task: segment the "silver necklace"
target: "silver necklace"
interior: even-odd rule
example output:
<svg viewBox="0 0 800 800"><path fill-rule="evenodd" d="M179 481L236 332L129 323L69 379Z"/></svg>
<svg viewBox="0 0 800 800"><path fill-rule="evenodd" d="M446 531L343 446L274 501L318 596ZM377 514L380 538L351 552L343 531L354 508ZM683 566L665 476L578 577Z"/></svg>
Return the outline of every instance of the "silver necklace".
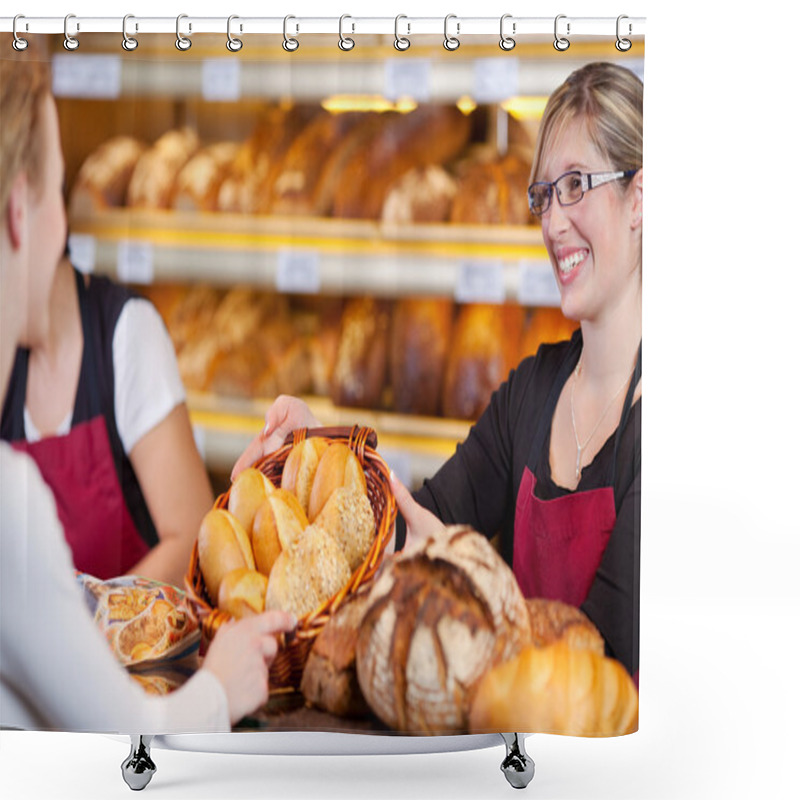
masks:
<svg viewBox="0 0 800 800"><path fill-rule="evenodd" d="M628 385L635 369L634 367L615 393L606 407L589 435L586 439L583 444L580 443L577 431L574 409L574 391L576 380L581 371L582 361L582 354L576 367L572 382L570 400L572 425L577 451L575 476L577 481L580 479L581 471L581 461L583 451L589 443L597 430L600 424L614 403L624 387Z"/></svg>

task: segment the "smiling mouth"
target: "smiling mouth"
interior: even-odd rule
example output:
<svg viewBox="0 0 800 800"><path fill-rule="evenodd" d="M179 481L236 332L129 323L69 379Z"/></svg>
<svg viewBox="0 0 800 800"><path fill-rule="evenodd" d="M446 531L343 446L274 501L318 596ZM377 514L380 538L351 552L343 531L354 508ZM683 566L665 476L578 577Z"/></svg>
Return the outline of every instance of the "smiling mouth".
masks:
<svg viewBox="0 0 800 800"><path fill-rule="evenodd" d="M569 275L578 265L584 261L588 254L585 250L581 250L575 252L564 258L557 261L559 272L563 275Z"/></svg>

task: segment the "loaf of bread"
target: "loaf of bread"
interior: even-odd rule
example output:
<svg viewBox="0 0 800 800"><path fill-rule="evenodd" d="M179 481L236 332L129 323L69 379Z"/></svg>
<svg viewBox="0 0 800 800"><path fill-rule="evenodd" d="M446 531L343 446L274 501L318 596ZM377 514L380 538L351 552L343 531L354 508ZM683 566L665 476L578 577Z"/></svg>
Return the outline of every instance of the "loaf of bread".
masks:
<svg viewBox="0 0 800 800"><path fill-rule="evenodd" d="M410 170L403 175L389 188L382 208L381 219L384 224L397 225L425 223L439 223L449 221L452 205L457 189L456 180L440 165L428 165Z"/></svg>
<svg viewBox="0 0 800 800"><path fill-rule="evenodd" d="M300 688L307 703L336 715L346 717L358 717L368 715L369 709L358 684L356 669L356 643L366 607L366 593L362 592L346 599L333 615L316 638L308 657L303 673Z"/></svg>
<svg viewBox="0 0 800 800"><path fill-rule="evenodd" d="M255 515L266 499L276 488L270 480L258 469L251 467L241 471L233 482L231 488L228 501L228 509L238 520L251 538Z"/></svg>
<svg viewBox="0 0 800 800"><path fill-rule="evenodd" d="M523 597L512 572L484 537L465 526L453 526L403 551L387 563L371 589L357 644L357 669L359 685L371 708L387 725L399 731L419 733L460 733L468 728L468 711L475 686L486 670L516 655L530 640L529 616Z"/></svg>
<svg viewBox="0 0 800 800"><path fill-rule="evenodd" d="M563 640L541 648L529 646L517 656L487 672L478 686L470 711L469 728L472 733L519 731L601 737L626 734L638 730L638 693L630 676L620 663L589 650L572 648Z"/></svg>
<svg viewBox="0 0 800 800"><path fill-rule="evenodd" d="M445 416L464 419L477 419L489 403L492 394L507 377L509 372L518 362L523 313L522 307L517 305L467 304L460 308L454 330L444 380L442 406Z"/></svg>
<svg viewBox="0 0 800 800"><path fill-rule="evenodd" d="M350 299L345 306L342 317L338 351L331 378L331 397L336 404L344 406L378 408L382 406L382 396L386 382L388 367L388 353L391 319L390 315L391 307L388 302L369 297Z"/></svg>
<svg viewBox="0 0 800 800"><path fill-rule="evenodd" d="M529 613L531 628L531 643L538 647L546 646L558 640L564 640L572 647L580 649L588 649L601 656L605 654L605 644L602 636L588 617L578 608L557 600L541 598L527 598L526 603Z"/></svg>
<svg viewBox="0 0 800 800"><path fill-rule="evenodd" d="M314 523L332 495L337 489L342 487L355 489L366 495L367 491L366 478L362 467L355 453L343 442L332 442L321 454L309 494L308 507L308 519Z"/></svg>
<svg viewBox="0 0 800 800"><path fill-rule="evenodd" d="M218 196L221 184L228 174L239 149L239 144L232 142L221 142L203 148L196 152L181 169L176 178L172 202L173 208L180 211L214 211L218 209Z"/></svg>
<svg viewBox="0 0 800 800"><path fill-rule="evenodd" d="M168 313L164 313L163 317L178 356L184 347L203 333L209 330L215 312L222 298L224 293L220 290L207 284L194 284L183 292L178 303Z"/></svg>
<svg viewBox="0 0 800 800"><path fill-rule="evenodd" d="M459 153L470 136L470 120L455 107L431 104L421 106L407 114L391 113L383 115L382 123L361 149L353 153L341 170L333 205L333 215L337 217L369 219L379 219L388 190L407 170L430 164L445 164Z"/></svg>
<svg viewBox="0 0 800 800"><path fill-rule="evenodd" d="M333 491L315 521L333 535L342 550L351 572L356 570L366 558L375 538L376 524L370 501L360 486L349 485L339 487Z"/></svg>
<svg viewBox="0 0 800 800"><path fill-rule="evenodd" d="M565 318L559 307L540 307L533 310L524 328L521 343L521 358L530 355L535 355L541 345L545 343L553 343L564 340L568 340L579 326L577 322Z"/></svg>
<svg viewBox="0 0 800 800"><path fill-rule="evenodd" d="M70 215L79 217L91 215L105 209L124 206L130 180L137 162L147 148L143 142L130 136L116 136L103 143L85 159L77 175L70 197Z"/></svg>
<svg viewBox="0 0 800 800"><path fill-rule="evenodd" d="M127 194L127 204L130 208L161 209L171 208L176 179L180 171L199 148L200 144L197 134L189 128L169 131L161 136L154 144L143 153L137 162L130 179Z"/></svg>
<svg viewBox="0 0 800 800"><path fill-rule="evenodd" d="M291 612L299 619L316 610L347 585L351 574L341 548L329 533L321 526L312 524L306 528L289 549L280 552L270 572L266 598L266 607L282 609Z"/></svg>
<svg viewBox="0 0 800 800"><path fill-rule="evenodd" d="M296 495L301 506L307 515L309 510L309 501L316 471L323 453L328 448L328 443L325 439L318 437L311 437L303 440L293 446L285 462L281 478L281 488L288 490Z"/></svg>
<svg viewBox="0 0 800 800"><path fill-rule="evenodd" d="M392 323L390 367L393 407L396 412L431 416L439 413L443 380L450 344L454 308L451 300L436 298L404 298L396 301L393 310Z"/></svg>
<svg viewBox="0 0 800 800"><path fill-rule="evenodd" d="M217 606L220 583L227 573L235 569L244 567L255 570L255 563L249 537L240 523L229 511L222 509L212 509L203 518L198 536L198 551L199 565L209 597L213 605Z"/></svg>
<svg viewBox="0 0 800 800"><path fill-rule="evenodd" d="M228 613L235 618L240 619L262 613L264 609L268 580L267 576L258 571L245 568L238 568L229 572L224 576L220 585L218 597L218 606L220 610Z"/></svg>

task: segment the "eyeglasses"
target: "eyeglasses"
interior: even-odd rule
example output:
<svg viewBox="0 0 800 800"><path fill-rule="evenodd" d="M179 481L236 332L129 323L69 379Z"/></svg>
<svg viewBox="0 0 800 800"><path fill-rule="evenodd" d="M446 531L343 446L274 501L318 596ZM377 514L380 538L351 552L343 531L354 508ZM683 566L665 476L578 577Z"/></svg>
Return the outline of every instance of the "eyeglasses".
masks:
<svg viewBox="0 0 800 800"><path fill-rule="evenodd" d="M622 171L585 174L578 171L570 171L565 173L552 182L534 182L528 189L528 197L529 207L532 213L541 216L549 210L551 203L554 187L561 207L571 206L579 202L586 192L607 183L632 177L638 169L631 169Z"/></svg>

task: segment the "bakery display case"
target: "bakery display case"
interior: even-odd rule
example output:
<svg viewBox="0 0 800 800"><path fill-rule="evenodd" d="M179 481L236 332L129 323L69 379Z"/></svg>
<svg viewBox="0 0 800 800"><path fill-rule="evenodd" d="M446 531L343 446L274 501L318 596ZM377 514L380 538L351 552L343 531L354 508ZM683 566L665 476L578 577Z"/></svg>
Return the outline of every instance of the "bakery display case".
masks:
<svg viewBox="0 0 800 800"><path fill-rule="evenodd" d="M567 55L555 52L551 42L524 44L504 53L489 36L443 57L440 37L415 38L413 53L395 52L391 37L362 36L353 51L340 51L336 37L320 36L294 54L283 51L279 38L266 36L235 54L227 53L218 36L196 36L191 53L177 53L173 37L148 36L148 47L122 54L117 36L96 35L89 53L54 53L53 65L65 156L71 254L76 266L132 284L155 303L173 340L200 449L212 474L226 479L235 458L261 426L270 401L280 394L302 395L324 425L364 424L376 429L385 458L405 482L415 487L450 456L510 369L543 342L567 338L575 327L558 310L558 294L538 227L528 211L526 193L538 122L547 95L575 68L598 57L637 60L609 49L607 40L576 43Z"/></svg>

